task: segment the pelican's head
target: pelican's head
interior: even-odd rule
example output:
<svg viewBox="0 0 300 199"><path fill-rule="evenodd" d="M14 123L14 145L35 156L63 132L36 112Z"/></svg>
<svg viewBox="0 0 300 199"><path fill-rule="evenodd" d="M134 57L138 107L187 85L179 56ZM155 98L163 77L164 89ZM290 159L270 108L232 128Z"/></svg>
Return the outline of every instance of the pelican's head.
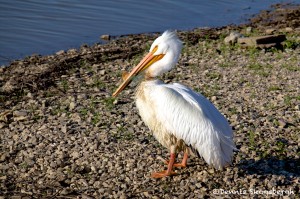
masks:
<svg viewBox="0 0 300 199"><path fill-rule="evenodd" d="M166 31L154 41L151 46L149 52L131 72L125 76L123 83L119 87L113 94L114 97L122 91L130 82L132 78L136 76L142 72L149 78L155 77L160 75L165 72L170 71L174 67L178 60L181 52L182 47L182 43L177 36L175 32L170 31Z"/></svg>

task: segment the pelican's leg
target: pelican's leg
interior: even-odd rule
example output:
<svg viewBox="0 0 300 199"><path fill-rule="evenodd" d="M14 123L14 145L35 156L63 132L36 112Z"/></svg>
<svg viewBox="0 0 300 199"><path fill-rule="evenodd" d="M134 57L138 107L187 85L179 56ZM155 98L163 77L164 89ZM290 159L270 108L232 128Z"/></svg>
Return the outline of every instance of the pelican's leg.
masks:
<svg viewBox="0 0 300 199"><path fill-rule="evenodd" d="M180 167L185 168L187 165L188 153L188 149L185 149L183 158L181 163L175 163L174 162L173 167ZM162 159L164 158L159 157L159 159L161 159L164 163L168 165L170 161L166 160Z"/></svg>
<svg viewBox="0 0 300 199"><path fill-rule="evenodd" d="M175 161L176 156L175 151L175 146L171 146L170 159L168 163L168 167L167 170L164 170L160 172L156 172L151 175L152 178L160 178L173 175L177 175L176 174L173 170L173 166Z"/></svg>
<svg viewBox="0 0 300 199"><path fill-rule="evenodd" d="M188 149L185 149L183 158L181 163L176 163L172 166L175 167L181 167L185 168L187 165L188 153Z"/></svg>

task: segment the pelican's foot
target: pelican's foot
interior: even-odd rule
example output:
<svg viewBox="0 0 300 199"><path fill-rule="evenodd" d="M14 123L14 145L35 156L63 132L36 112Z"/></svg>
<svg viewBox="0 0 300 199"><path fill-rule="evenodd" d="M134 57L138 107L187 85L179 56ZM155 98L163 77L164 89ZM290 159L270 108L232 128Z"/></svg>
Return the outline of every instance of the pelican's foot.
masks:
<svg viewBox="0 0 300 199"><path fill-rule="evenodd" d="M175 167L183 168L187 167L187 165L182 163L176 163L172 166Z"/></svg>
<svg viewBox="0 0 300 199"><path fill-rule="evenodd" d="M163 178L164 177L177 175L177 173L172 171L168 172L169 171L165 170L164 171L152 173L151 177L154 178Z"/></svg>

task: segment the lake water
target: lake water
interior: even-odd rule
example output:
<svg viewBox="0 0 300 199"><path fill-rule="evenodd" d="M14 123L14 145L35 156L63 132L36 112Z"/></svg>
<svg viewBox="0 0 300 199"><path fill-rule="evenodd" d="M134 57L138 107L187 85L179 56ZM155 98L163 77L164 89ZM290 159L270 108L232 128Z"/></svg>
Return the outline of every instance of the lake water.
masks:
<svg viewBox="0 0 300 199"><path fill-rule="evenodd" d="M154 0L150 1L130 0L117 0L113 1L97 0L0 0L0 65L6 64L15 59L19 59L34 53L43 55L55 53L60 50L66 50L70 48L77 48L83 43L89 44L100 42L100 35L105 34L117 36L117 35L163 31L167 29L172 29L185 30L197 27L203 27L207 26L212 27L245 22L252 14L257 13L261 10L270 8L271 4L283 2L291 2L300 3L300 0L294 1L266 0L220 0L216 1L198 0Z"/></svg>

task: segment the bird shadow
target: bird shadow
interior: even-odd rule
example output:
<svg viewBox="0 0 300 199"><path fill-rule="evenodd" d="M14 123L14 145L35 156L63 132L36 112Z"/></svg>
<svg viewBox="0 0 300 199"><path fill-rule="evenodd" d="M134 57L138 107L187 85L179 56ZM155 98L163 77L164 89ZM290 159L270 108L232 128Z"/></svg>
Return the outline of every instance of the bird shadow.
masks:
<svg viewBox="0 0 300 199"><path fill-rule="evenodd" d="M272 156L258 160L250 159L240 161L236 166L244 173L252 175L252 174L265 175L269 174L274 175L283 175L287 177L299 177L300 175L300 159L298 158L292 158L286 157L284 158L275 156Z"/></svg>
<svg viewBox="0 0 300 199"><path fill-rule="evenodd" d="M265 175L269 174L276 175L283 175L287 177L300 177L300 159L292 156L287 156L287 152L289 143L287 139L281 138L277 138L272 145L276 147L272 151L272 153L266 154L258 160L251 158L244 159L235 165L239 168L239 169L247 174L254 174ZM264 152L260 151L261 155ZM259 149L255 150L259 152Z"/></svg>

